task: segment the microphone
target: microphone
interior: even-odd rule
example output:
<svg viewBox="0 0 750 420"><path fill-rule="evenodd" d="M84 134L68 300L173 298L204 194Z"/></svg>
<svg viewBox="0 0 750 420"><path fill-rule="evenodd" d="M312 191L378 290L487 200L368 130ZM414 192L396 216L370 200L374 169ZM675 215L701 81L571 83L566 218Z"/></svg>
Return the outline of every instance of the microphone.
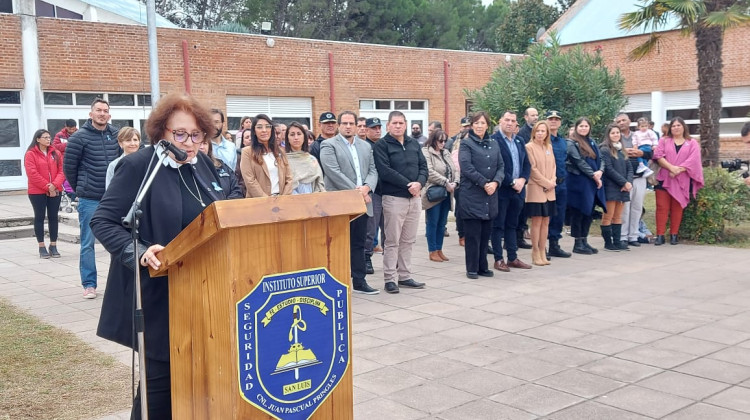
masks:
<svg viewBox="0 0 750 420"><path fill-rule="evenodd" d="M173 154L176 161L181 162L187 160L187 153L179 149L175 145L170 142L166 140L161 140L159 143L160 145Z"/></svg>

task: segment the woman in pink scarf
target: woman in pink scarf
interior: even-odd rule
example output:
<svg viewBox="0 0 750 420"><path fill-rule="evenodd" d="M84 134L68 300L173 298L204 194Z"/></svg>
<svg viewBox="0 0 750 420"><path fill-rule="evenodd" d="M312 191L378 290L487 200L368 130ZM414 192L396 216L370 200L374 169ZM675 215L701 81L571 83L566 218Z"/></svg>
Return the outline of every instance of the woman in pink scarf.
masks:
<svg viewBox="0 0 750 420"><path fill-rule="evenodd" d="M656 214L657 238L654 245L661 245L665 243L666 222L670 219L670 244L675 246L678 242L678 234L683 214L683 210L689 203L691 193L694 198L704 185L699 142L690 137L684 120L680 117L675 117L670 121L668 134L660 140L653 154L653 160L657 162L661 168L656 177L658 184L655 188L656 196Z"/></svg>

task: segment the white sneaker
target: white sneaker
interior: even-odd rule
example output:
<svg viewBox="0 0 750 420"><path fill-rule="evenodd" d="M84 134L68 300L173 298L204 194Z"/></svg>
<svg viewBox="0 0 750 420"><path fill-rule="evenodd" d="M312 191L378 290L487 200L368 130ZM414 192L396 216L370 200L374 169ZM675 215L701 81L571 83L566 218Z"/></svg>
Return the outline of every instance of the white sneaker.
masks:
<svg viewBox="0 0 750 420"><path fill-rule="evenodd" d="M95 299L96 297L96 289L92 287L87 287L89 288L85 288L83 292L83 298L86 299Z"/></svg>
<svg viewBox="0 0 750 420"><path fill-rule="evenodd" d="M646 171L643 172L643 176L647 178L648 177L652 176L654 173L654 171L647 167L646 166Z"/></svg>
<svg viewBox="0 0 750 420"><path fill-rule="evenodd" d="M650 169L642 162L639 162L639 164L636 170L636 173L640 174L645 172ZM647 174L646 176L648 176Z"/></svg>

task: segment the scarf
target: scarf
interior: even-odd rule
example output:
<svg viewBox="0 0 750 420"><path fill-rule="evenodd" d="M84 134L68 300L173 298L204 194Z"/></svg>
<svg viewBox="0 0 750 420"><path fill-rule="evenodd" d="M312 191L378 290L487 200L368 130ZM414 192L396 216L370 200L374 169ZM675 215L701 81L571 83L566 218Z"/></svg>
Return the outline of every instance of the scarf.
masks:
<svg viewBox="0 0 750 420"><path fill-rule="evenodd" d="M313 188L315 187L317 178L322 181L323 174L315 157L306 152L300 151L298 152L290 152L286 154L289 165L294 173L294 182L301 184L312 184Z"/></svg>
<svg viewBox="0 0 750 420"><path fill-rule="evenodd" d="M690 188L692 183L693 198L697 197L697 192L704 186L704 182L700 150L700 145L697 140L689 139L685 140L678 153L675 146L674 140L670 137L664 137L659 142L653 154L653 160L664 158L673 165L683 167L687 170L675 177L671 177L669 171L665 168L661 168L658 173L656 179L662 182L662 187L684 208L689 204L690 198Z"/></svg>

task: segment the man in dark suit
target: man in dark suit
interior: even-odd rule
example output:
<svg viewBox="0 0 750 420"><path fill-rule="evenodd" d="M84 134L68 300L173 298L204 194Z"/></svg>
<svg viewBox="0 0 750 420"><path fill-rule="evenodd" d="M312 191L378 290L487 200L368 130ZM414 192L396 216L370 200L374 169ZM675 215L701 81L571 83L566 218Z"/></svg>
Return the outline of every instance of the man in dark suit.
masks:
<svg viewBox="0 0 750 420"><path fill-rule="evenodd" d="M516 114L512 111L506 111L500 121L501 130L492 136L499 145L505 168L505 176L503 182L498 190L499 210L497 217L493 220L493 229L491 239L495 261L494 268L500 271L508 272L511 268L528 269L532 267L521 261L517 255L518 246L516 233L519 217L525 198L525 186L530 174L530 165L523 142L513 134L517 124ZM503 259L503 239L508 259L507 264Z"/></svg>
<svg viewBox="0 0 750 420"><path fill-rule="evenodd" d="M320 143L320 160L324 175L326 191L356 190L361 193L367 207L367 216L361 216L351 221L350 226L350 247L351 273L354 292L368 294L376 294L380 292L368 285L365 278L366 273L365 240L367 233L368 216L372 217L373 211L371 195L378 182L378 175L374 161L372 149L366 141L360 139L355 136L357 116L353 111L344 111L338 116L339 134L332 138Z"/></svg>

